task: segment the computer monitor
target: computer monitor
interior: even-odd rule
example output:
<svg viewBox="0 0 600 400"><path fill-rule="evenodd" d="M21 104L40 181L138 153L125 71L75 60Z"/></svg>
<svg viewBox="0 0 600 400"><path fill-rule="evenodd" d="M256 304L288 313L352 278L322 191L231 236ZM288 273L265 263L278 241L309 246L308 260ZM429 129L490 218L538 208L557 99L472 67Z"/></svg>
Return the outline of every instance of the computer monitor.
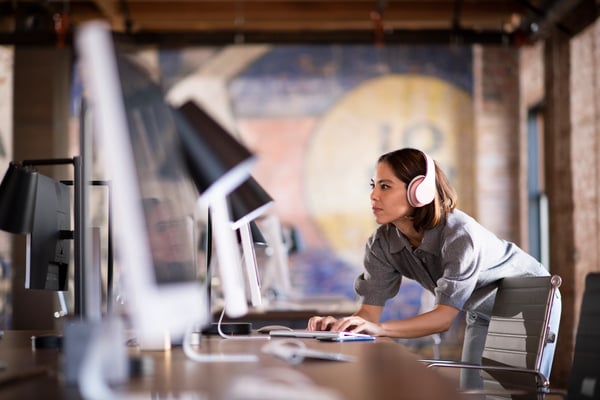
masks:
<svg viewBox="0 0 600 400"><path fill-rule="evenodd" d="M262 295L260 273L255 250L255 246L264 246L264 238L259 238L260 233L255 223L252 221L243 223L237 228L242 248L243 263L246 276L247 292L249 296L249 303L256 308L262 305Z"/></svg>
<svg viewBox="0 0 600 400"><path fill-rule="evenodd" d="M291 299L299 296L292 285L289 262L289 249L290 245L289 241L286 237L282 224L279 218L276 214L271 214L261 220L261 227L265 233L266 239L269 245L269 255L262 282L264 290L270 291L270 297L277 299Z"/></svg>
<svg viewBox="0 0 600 400"><path fill-rule="evenodd" d="M181 338L193 326L204 326L210 321L206 285L197 278L197 271L185 261L177 260L171 263L159 259L157 246L164 246L166 241L153 239L153 222L147 208L148 201L165 206L162 212L169 222L164 227L195 217L202 199L207 197L215 227L222 284L228 288L225 300L238 315L247 309L241 272L227 258L232 256L235 237L230 225L226 203L226 195L250 175L245 162L235 167L236 172L245 172L236 178L227 174L227 185L213 185L201 193L199 182L216 169L222 170L215 164L219 157L200 141L203 134L214 134L212 140L222 147L228 138L219 136L217 131L204 132L205 128L197 125L198 108L192 104L185 105L176 110L166 105L161 87L151 79L151 74L126 54L115 50L108 26L101 22L91 22L81 27L77 35L77 48L82 64L82 75L96 129L95 134L104 161L103 165L112 184L114 242L117 261L122 267L129 304L128 310L141 344L145 347L159 347L166 337ZM171 246L196 250L195 238L183 229L173 236ZM209 158L211 170L206 172L201 168L191 171L204 158ZM237 148L227 154L231 158ZM171 274L174 265L179 271ZM239 264L239 256L233 260ZM206 157L195 157L199 153Z"/></svg>
<svg viewBox="0 0 600 400"><path fill-rule="evenodd" d="M231 206L232 224L232 228L237 231L239 240L242 247L243 263L246 275L247 291L249 295L250 304L255 307L262 305L262 298L260 276L258 264L254 247L266 245L265 240L255 221L259 217L263 216L272 206L274 202L272 198L253 177L251 177L232 192L228 197Z"/></svg>
<svg viewBox="0 0 600 400"><path fill-rule="evenodd" d="M109 31L104 23L94 22L81 27L77 37L77 47L81 63L84 86L89 104L88 108L95 126L94 138L97 142L107 179L111 181L115 262L120 269L126 292L127 310L141 346L145 348L163 348L169 344L169 339L179 341L191 325L206 324L209 320L205 285L199 278L194 230L189 228L196 220L197 201L199 194L183 163L172 109L165 102L162 90L147 71L126 55L116 51Z"/></svg>
<svg viewBox="0 0 600 400"><path fill-rule="evenodd" d="M228 196L239 187L249 176L250 167L255 161L255 157L201 107L192 101L188 101L175 110L174 115L178 133L181 141L181 151L193 181L202 193L203 203L208 205L212 226L212 235L215 237L219 276L224 299L224 312L231 317L239 317L245 315L248 310L245 293L244 278L234 233L231 228L232 216Z"/></svg>
<svg viewBox="0 0 600 400"><path fill-rule="evenodd" d="M70 215L71 210L70 199L70 192L68 186L44 175L38 173L31 231L27 235L26 269L25 284L26 289L36 289L58 291L68 291L68 268L70 260L71 236L66 232L70 232Z"/></svg>

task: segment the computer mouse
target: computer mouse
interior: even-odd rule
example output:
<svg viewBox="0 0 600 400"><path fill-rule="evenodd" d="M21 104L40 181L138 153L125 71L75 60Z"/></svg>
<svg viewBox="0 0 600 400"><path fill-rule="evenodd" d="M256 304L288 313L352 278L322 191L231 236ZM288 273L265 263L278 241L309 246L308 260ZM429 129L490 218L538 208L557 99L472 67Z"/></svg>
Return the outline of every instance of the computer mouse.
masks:
<svg viewBox="0 0 600 400"><path fill-rule="evenodd" d="M265 325L265 326L258 328L257 331L259 333L268 334L273 330L287 330L291 331L292 329L289 327L281 325Z"/></svg>

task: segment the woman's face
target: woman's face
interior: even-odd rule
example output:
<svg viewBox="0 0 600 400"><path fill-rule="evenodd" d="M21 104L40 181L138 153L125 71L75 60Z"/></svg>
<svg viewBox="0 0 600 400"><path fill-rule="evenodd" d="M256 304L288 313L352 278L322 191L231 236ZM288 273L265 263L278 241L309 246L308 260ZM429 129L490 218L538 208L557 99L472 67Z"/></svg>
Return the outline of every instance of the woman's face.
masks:
<svg viewBox="0 0 600 400"><path fill-rule="evenodd" d="M413 213L413 209L408 202L406 193L407 185L402 181L396 177L391 168L386 162L381 162L377 164L374 176L371 182L372 191L370 196L372 209L375 219L378 224L383 224L392 223L396 225L404 221Z"/></svg>

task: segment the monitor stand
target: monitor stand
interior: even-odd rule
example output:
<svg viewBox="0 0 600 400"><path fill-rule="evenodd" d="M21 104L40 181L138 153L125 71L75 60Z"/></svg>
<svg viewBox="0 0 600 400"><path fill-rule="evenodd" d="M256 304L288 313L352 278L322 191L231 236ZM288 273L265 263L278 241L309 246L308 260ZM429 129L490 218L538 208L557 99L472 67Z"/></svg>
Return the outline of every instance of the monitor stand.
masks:
<svg viewBox="0 0 600 400"><path fill-rule="evenodd" d="M220 325L222 333L226 335L251 335L252 327L251 323L243 322L229 322L223 323L221 320L224 312L223 310L219 322L214 322L202 329L200 334L209 335L220 335L219 326ZM212 251L212 219L209 212L207 225L206 252L206 262L207 268L206 275L208 302L208 309L211 310L211 288L212 270L211 265Z"/></svg>
<svg viewBox="0 0 600 400"><path fill-rule="evenodd" d="M252 324L248 322L227 322L223 323L220 323L221 332L226 335L250 335L252 330ZM219 323L211 323L210 325L202 329L202 334L207 335L220 335L219 328Z"/></svg>

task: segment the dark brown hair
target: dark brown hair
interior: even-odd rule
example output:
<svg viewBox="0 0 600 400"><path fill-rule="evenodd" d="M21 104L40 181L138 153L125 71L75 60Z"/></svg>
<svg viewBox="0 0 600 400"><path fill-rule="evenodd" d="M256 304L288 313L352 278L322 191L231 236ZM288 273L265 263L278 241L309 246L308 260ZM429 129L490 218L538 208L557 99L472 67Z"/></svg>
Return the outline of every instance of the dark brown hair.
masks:
<svg viewBox="0 0 600 400"><path fill-rule="evenodd" d="M418 231L435 227L441 222L445 222L448 214L452 212L456 206L457 197L445 174L434 161L435 167L436 194L433 202L422 207L415 208L413 215L413 222L414 228ZM419 150L411 148L404 148L381 155L378 160L378 163L384 162L390 166L396 177L402 181L407 185L417 176L426 174L426 161L424 153Z"/></svg>

